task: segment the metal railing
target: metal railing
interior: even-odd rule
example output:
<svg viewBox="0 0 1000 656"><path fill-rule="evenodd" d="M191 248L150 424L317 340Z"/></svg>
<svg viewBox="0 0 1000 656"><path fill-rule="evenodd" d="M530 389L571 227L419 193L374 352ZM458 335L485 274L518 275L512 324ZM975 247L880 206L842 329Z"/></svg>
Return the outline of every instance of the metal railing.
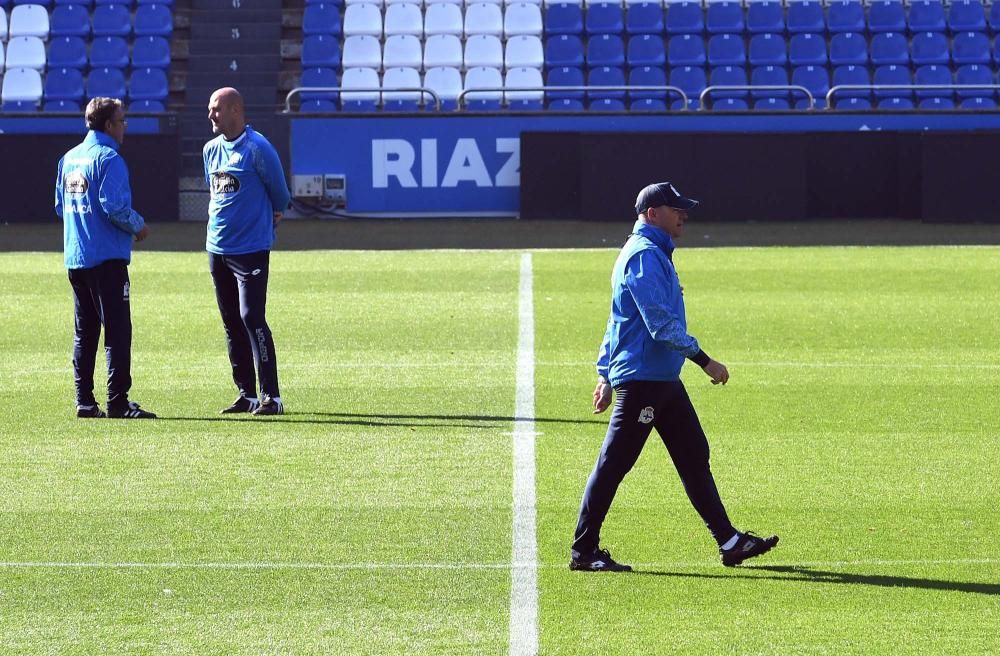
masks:
<svg viewBox="0 0 1000 656"><path fill-rule="evenodd" d="M894 90L907 91L932 90L950 91L973 90L1000 90L1000 84L912 84L864 85L844 84L831 87L825 97L827 110L831 108L833 96L838 92L845 91L890 91Z"/></svg>
<svg viewBox="0 0 1000 656"><path fill-rule="evenodd" d="M294 96L306 93L329 93L336 92L342 97L347 94L355 93L364 94L378 93L377 106L384 106L383 93L406 93L419 94L418 106L423 107L425 103L423 94L429 95L433 100L435 111L440 111L442 103L439 94L432 89L425 87L352 87L348 88L340 87L295 87L286 95L284 113L291 113L291 101Z"/></svg>
<svg viewBox="0 0 1000 656"><path fill-rule="evenodd" d="M669 85L655 86L598 85L588 86L551 86L529 87L483 87L463 90L457 97L457 109L462 110L466 96L479 93L500 93L503 100L504 92L511 93L542 92L543 97L548 92L587 91L651 92L656 91L672 92L680 95L684 105L683 111L687 111L689 107L689 97L681 88Z"/></svg>
<svg viewBox="0 0 1000 656"><path fill-rule="evenodd" d="M766 91L794 91L803 93L809 101L809 110L815 109L815 98L808 88L798 85L712 85L703 89L699 95L699 110L706 109L705 99L713 92L732 91L751 91L755 90Z"/></svg>

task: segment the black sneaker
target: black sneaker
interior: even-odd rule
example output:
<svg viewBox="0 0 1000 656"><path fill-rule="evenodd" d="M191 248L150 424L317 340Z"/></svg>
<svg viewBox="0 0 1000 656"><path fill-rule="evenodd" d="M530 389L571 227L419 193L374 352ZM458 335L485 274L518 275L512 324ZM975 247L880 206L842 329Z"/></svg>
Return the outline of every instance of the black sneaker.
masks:
<svg viewBox="0 0 1000 656"><path fill-rule="evenodd" d="M134 402L128 402L127 406L120 408L113 408L109 406L108 415L112 418L137 419L151 419L156 418L156 414L141 409L138 403Z"/></svg>
<svg viewBox="0 0 1000 656"><path fill-rule="evenodd" d="M722 564L727 567L731 567L739 565L748 559L764 554L773 548L779 541L778 536L760 537L750 532L741 533L737 542L731 549L726 550L720 549Z"/></svg>
<svg viewBox="0 0 1000 656"><path fill-rule="evenodd" d="M229 407L225 408L220 411L221 414L246 413L252 412L258 408L260 403L256 398L250 399L246 397L240 396Z"/></svg>
<svg viewBox="0 0 1000 656"><path fill-rule="evenodd" d="M608 551L599 549L586 556L581 555L580 557L572 558L569 565L570 570L598 572L606 571L611 572L632 572L632 566L619 563L614 560Z"/></svg>
<svg viewBox="0 0 1000 656"><path fill-rule="evenodd" d="M104 418L107 416L97 404L84 406L80 405L77 406L76 415L79 418Z"/></svg>
<svg viewBox="0 0 1000 656"><path fill-rule="evenodd" d="M267 395L264 395L263 399L258 407L250 413L255 416L270 415L279 415L284 413L283 405L281 401Z"/></svg>

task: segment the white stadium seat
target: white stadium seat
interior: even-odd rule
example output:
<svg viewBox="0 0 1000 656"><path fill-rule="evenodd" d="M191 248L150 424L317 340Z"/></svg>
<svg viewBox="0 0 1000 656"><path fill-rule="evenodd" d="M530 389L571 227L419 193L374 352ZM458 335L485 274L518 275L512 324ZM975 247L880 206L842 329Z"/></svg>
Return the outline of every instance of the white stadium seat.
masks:
<svg viewBox="0 0 1000 656"><path fill-rule="evenodd" d="M507 37L524 34L541 36L543 30L542 15L538 5L521 2L506 6L504 18L504 32Z"/></svg>
<svg viewBox="0 0 1000 656"><path fill-rule="evenodd" d="M34 36L47 40L49 35L49 15L47 10L43 5L24 4L14 6L10 15L9 38L13 38L17 36Z"/></svg>
<svg viewBox="0 0 1000 656"><path fill-rule="evenodd" d="M0 90L0 98L3 102L18 101L39 102L42 96L42 79L38 70L26 68L8 69L3 77L2 90Z"/></svg>
<svg viewBox="0 0 1000 656"><path fill-rule="evenodd" d="M345 39L342 56L342 68L370 68L377 69L381 68L382 56L381 46L378 38L368 35L350 36Z"/></svg>
<svg viewBox="0 0 1000 656"><path fill-rule="evenodd" d="M498 68L486 67L479 67L468 70L465 76L464 90L477 89L490 89L492 90L474 94L466 94L465 101L486 100L500 100L502 96L503 81L501 73Z"/></svg>
<svg viewBox="0 0 1000 656"><path fill-rule="evenodd" d="M402 34L413 35L419 38L423 38L423 13L419 5L412 3L405 3L401 4L394 4L387 7L384 19L384 33L387 37L391 35Z"/></svg>
<svg viewBox="0 0 1000 656"><path fill-rule="evenodd" d="M424 45L423 66L424 70L443 66L461 68L463 61L463 50L461 41L458 36L452 35L440 34L427 37Z"/></svg>
<svg viewBox="0 0 1000 656"><path fill-rule="evenodd" d="M464 55L464 66L466 70L478 67L486 67L501 68L503 64L503 46L498 36L481 34L470 36L466 41Z"/></svg>
<svg viewBox="0 0 1000 656"><path fill-rule="evenodd" d="M341 87L343 91L341 95L343 101L362 101L379 102L379 91L347 92L348 89L380 89L379 73L373 68L346 68L341 79Z"/></svg>
<svg viewBox="0 0 1000 656"><path fill-rule="evenodd" d="M29 68L41 71L45 69L46 63L46 52L44 44L40 38L29 36L12 37L7 46L6 65L7 69L20 68Z"/></svg>
<svg viewBox="0 0 1000 656"><path fill-rule="evenodd" d="M480 34L492 34L498 36L503 35L503 16L499 5L477 2L466 7L465 18L465 36Z"/></svg>
<svg viewBox="0 0 1000 656"><path fill-rule="evenodd" d="M458 68L450 67L436 67L428 69L424 76L424 87L434 90L441 100L444 109L454 109L457 96L462 90L462 77Z"/></svg>
<svg viewBox="0 0 1000 656"><path fill-rule="evenodd" d="M512 92L505 93L505 97L507 102L519 100L525 100L540 101L544 98L541 89L543 82L540 69L531 67L521 67L508 70L505 77L505 88L539 88L537 92L532 91Z"/></svg>
<svg viewBox="0 0 1000 656"><path fill-rule="evenodd" d="M505 69L524 67L541 68L544 64L544 52L541 39L537 36L520 35L509 38L506 43L505 52Z"/></svg>
<svg viewBox="0 0 1000 656"><path fill-rule="evenodd" d="M382 89L403 88L418 88L422 86L419 72L416 68L399 67L386 70L383 76ZM419 93L395 91L397 92L383 91L383 103L389 103L395 101L419 101Z"/></svg>
<svg viewBox="0 0 1000 656"><path fill-rule="evenodd" d="M362 4L376 4L381 8L382 3L381 0L345 0L344 3L345 5Z"/></svg>
<svg viewBox="0 0 1000 656"><path fill-rule="evenodd" d="M393 35L386 38L383 49L382 66L385 70L392 68L402 67L421 68L423 60L423 53L419 37L412 35Z"/></svg>
<svg viewBox="0 0 1000 656"><path fill-rule="evenodd" d="M368 35L381 38L383 31L382 15L378 6L370 3L349 4L345 9L343 24L343 33L345 37L364 35Z"/></svg>
<svg viewBox="0 0 1000 656"><path fill-rule="evenodd" d="M3 6L0 6L0 43L5 42L8 37L8 26L6 10Z"/></svg>
<svg viewBox="0 0 1000 656"><path fill-rule="evenodd" d="M457 5L461 7L464 3L463 0L425 0L425 3L428 7L433 4L453 4Z"/></svg>
<svg viewBox="0 0 1000 656"><path fill-rule="evenodd" d="M450 34L458 36L463 36L463 24L462 11L459 5L447 3L437 3L426 6L424 18L424 31L427 36L438 34Z"/></svg>

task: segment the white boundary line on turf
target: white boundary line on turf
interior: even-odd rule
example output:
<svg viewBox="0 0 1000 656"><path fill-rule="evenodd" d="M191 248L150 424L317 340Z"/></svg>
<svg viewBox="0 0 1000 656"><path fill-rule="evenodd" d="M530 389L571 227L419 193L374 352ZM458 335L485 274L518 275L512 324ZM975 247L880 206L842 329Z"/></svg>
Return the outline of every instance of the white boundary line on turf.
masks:
<svg viewBox="0 0 1000 656"><path fill-rule="evenodd" d="M538 594L537 575L538 563L536 534L535 395L535 367L532 254L523 252L520 262L518 305L518 335L515 414L513 442L513 497L511 585L509 639L509 655L514 656L533 656L538 653Z"/></svg>

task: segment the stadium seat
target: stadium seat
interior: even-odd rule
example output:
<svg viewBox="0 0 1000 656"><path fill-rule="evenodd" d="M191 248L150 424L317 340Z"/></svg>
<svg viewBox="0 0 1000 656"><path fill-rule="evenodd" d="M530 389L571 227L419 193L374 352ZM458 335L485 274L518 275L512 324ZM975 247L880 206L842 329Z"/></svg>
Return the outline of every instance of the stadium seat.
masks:
<svg viewBox="0 0 1000 656"><path fill-rule="evenodd" d="M831 87L846 85L871 85L872 82L868 70L865 66L846 65L836 67L833 71ZM840 109L839 102L847 98L859 98L870 99L872 93L871 90L842 90L836 92L834 96L835 105Z"/></svg>
<svg viewBox="0 0 1000 656"><path fill-rule="evenodd" d="M332 68L324 68L317 67L304 69L298 86L303 87L339 87L336 70ZM313 101L327 101L333 105L333 109L322 110L318 109L313 111L335 111L337 101L339 97L337 92L301 92L300 99L303 103ZM324 104L317 107L324 107Z"/></svg>
<svg viewBox="0 0 1000 656"><path fill-rule="evenodd" d="M628 110L635 113L642 112L662 112L666 111L666 101L649 98L643 98L641 99L634 99L629 101Z"/></svg>
<svg viewBox="0 0 1000 656"><path fill-rule="evenodd" d="M668 83L684 91L688 98L687 109L696 110L699 105L699 98L701 93L707 85L705 70L699 66L684 66L671 69ZM673 111L685 108L683 101L680 97L672 97L670 107Z"/></svg>
<svg viewBox="0 0 1000 656"><path fill-rule="evenodd" d="M343 32L345 39L354 36L371 36L381 39L383 32L383 21L381 11L377 5L370 3L349 4L345 10L343 20Z"/></svg>
<svg viewBox="0 0 1000 656"><path fill-rule="evenodd" d="M548 6L545 16L545 34L550 35L580 35L584 29L582 5L569 3L560 3Z"/></svg>
<svg viewBox="0 0 1000 656"><path fill-rule="evenodd" d="M136 8L135 17L134 35L138 37L145 36L158 36L169 37L173 31L173 16L170 7L162 4L141 4Z"/></svg>
<svg viewBox="0 0 1000 656"><path fill-rule="evenodd" d="M857 97L841 97L839 95L833 99L833 108L839 110L859 111L868 110L872 108L871 100L867 98Z"/></svg>
<svg viewBox="0 0 1000 656"><path fill-rule="evenodd" d="M822 35L810 33L803 33L792 36L789 43L789 61L794 66L825 66L827 62L827 47L825 39Z"/></svg>
<svg viewBox="0 0 1000 656"><path fill-rule="evenodd" d="M504 87L515 89L519 88L538 89L537 91L517 91L505 92L504 97L505 102L509 109L517 111L541 111L543 107L543 99L544 95L541 89L543 82L540 69L535 67L515 67L507 70L504 79Z"/></svg>
<svg viewBox="0 0 1000 656"><path fill-rule="evenodd" d="M623 99L611 98L600 98L589 101L588 106L588 111L599 112L622 112L626 110L625 102Z"/></svg>
<svg viewBox="0 0 1000 656"><path fill-rule="evenodd" d="M588 5L585 21L585 32L592 35L611 34L620 35L624 30L624 15L620 4L601 3Z"/></svg>
<svg viewBox="0 0 1000 656"><path fill-rule="evenodd" d="M92 30L95 38L105 36L129 37L132 32L131 19L128 8L122 4L109 4L107 5L98 5L93 12L92 21Z"/></svg>
<svg viewBox="0 0 1000 656"><path fill-rule="evenodd" d="M913 0L909 7L908 22L911 33L945 31L945 18L944 7L941 0Z"/></svg>
<svg viewBox="0 0 1000 656"><path fill-rule="evenodd" d="M616 66L623 66L625 62L625 48L621 37L617 35L602 34L593 36L588 40L587 49L587 65L593 67Z"/></svg>
<svg viewBox="0 0 1000 656"><path fill-rule="evenodd" d="M44 6L32 4L16 5L10 12L8 34L8 39L12 40L17 37L35 37L46 40L50 34L49 15Z"/></svg>
<svg viewBox="0 0 1000 656"><path fill-rule="evenodd" d="M804 87L811 92L815 102L814 109L823 109L826 105L825 97L830 88L829 76L825 67L819 66L800 66L792 70L791 84ZM808 99L803 97L801 93L793 91L796 109L809 109Z"/></svg>
<svg viewBox="0 0 1000 656"><path fill-rule="evenodd" d="M305 36L319 34L339 37L343 30L343 25L339 6L328 2L310 4L306 6L303 14L302 31Z"/></svg>
<svg viewBox="0 0 1000 656"><path fill-rule="evenodd" d="M977 97L963 98L959 105L961 109L968 109L993 110L997 108L997 104L995 100L991 98Z"/></svg>
<svg viewBox="0 0 1000 656"><path fill-rule="evenodd" d="M464 84L464 90L486 89L487 91L465 94L464 99L465 107L471 110L480 111L497 111L501 109L503 81L499 68L483 67L468 69L465 75Z"/></svg>
<svg viewBox="0 0 1000 656"><path fill-rule="evenodd" d="M79 69L71 68L60 68L58 69L50 69L44 80L44 97L46 101L53 100L64 100L79 103L84 95L84 86L83 75Z"/></svg>
<svg viewBox="0 0 1000 656"><path fill-rule="evenodd" d="M428 36L439 34L455 35L461 37L463 33L463 23L462 10L458 5L443 2L427 5L424 15L424 33Z"/></svg>
<svg viewBox="0 0 1000 656"><path fill-rule="evenodd" d="M418 3L399 3L390 5L386 9L384 19L384 33L387 38L393 35L411 35L419 39L423 39L423 13Z"/></svg>
<svg viewBox="0 0 1000 656"><path fill-rule="evenodd" d="M756 111L783 111L791 109L790 108L788 99L769 97L755 99L753 103L753 109Z"/></svg>
<svg viewBox="0 0 1000 656"><path fill-rule="evenodd" d="M752 86L759 88L751 89L751 96L756 99L764 99L768 98L779 99L784 99L787 110L788 90L765 89L759 87L773 86L785 86L789 84L788 71L782 66L773 66L769 65L752 68L750 81Z"/></svg>
<svg viewBox="0 0 1000 656"><path fill-rule="evenodd" d="M12 37L7 45L6 58L6 69L27 68L43 71L46 66L46 53L44 44L41 38L32 36Z"/></svg>
<svg viewBox="0 0 1000 656"><path fill-rule="evenodd" d="M951 71L946 65L925 65L916 69L914 76L914 83L918 85L947 85L953 83ZM935 97L952 98L954 91L947 89L916 89L915 93L918 100L922 98Z"/></svg>
<svg viewBox="0 0 1000 656"><path fill-rule="evenodd" d="M161 113L166 111L165 105L162 101L147 99L142 100L135 100L129 103L128 111L135 113Z"/></svg>
<svg viewBox="0 0 1000 656"><path fill-rule="evenodd" d="M907 27L905 9L903 0L876 0L869 6L868 29L872 34L888 32L901 33L905 32Z"/></svg>
<svg viewBox="0 0 1000 656"><path fill-rule="evenodd" d="M534 4L523 2L508 4L504 12L503 31L505 38L522 35L541 36L543 32L543 22L540 7Z"/></svg>
<svg viewBox="0 0 1000 656"><path fill-rule="evenodd" d="M739 98L723 97L712 102L711 109L714 111L746 111L748 107L747 99Z"/></svg>
<svg viewBox="0 0 1000 656"><path fill-rule="evenodd" d="M354 67L344 69L341 81L342 92L341 97L343 111L360 112L370 112L376 110L380 100L380 93L372 89L381 89L378 72L373 68ZM361 91L347 91L350 89Z"/></svg>
<svg viewBox="0 0 1000 656"><path fill-rule="evenodd" d="M540 36L520 35L508 38L504 50L504 67L508 70L516 68L542 68L545 63L544 52Z"/></svg>
<svg viewBox="0 0 1000 656"><path fill-rule="evenodd" d="M82 69L88 64L86 44L83 39L76 37L60 37L50 41L47 60L50 67L62 68L67 67ZM0 70L4 65L0 60Z"/></svg>
<svg viewBox="0 0 1000 656"><path fill-rule="evenodd" d="M666 62L666 52L663 38L657 35L644 34L631 37L628 43L626 59L629 66L663 66Z"/></svg>
<svg viewBox="0 0 1000 656"><path fill-rule="evenodd" d="M894 64L899 65L909 65L909 45L904 34L892 32L873 34L870 46L870 56L872 64L877 66Z"/></svg>
<svg viewBox="0 0 1000 656"><path fill-rule="evenodd" d="M956 72L956 84L963 85L993 85L997 83L994 77L993 72L989 66L974 64L969 64L958 68ZM959 98L982 97L986 97L993 98L998 90L994 89L983 88L981 89L961 89L956 91Z"/></svg>
<svg viewBox="0 0 1000 656"><path fill-rule="evenodd" d="M667 85L666 72L662 66L633 67L629 73L628 80L628 86L658 86L662 87ZM630 109L636 109L637 101L640 101L642 111L665 111L667 95L665 90L655 91L651 90L645 91L629 91L629 96L631 100Z"/></svg>
<svg viewBox="0 0 1000 656"><path fill-rule="evenodd" d="M747 3L747 31L753 34L783 34L786 30L783 3L773 0L756 0Z"/></svg>
<svg viewBox="0 0 1000 656"><path fill-rule="evenodd" d="M888 65L876 67L873 78L873 84L877 86L896 85L911 85L913 82L909 67L905 65ZM912 90L906 89L881 89L875 88L874 93L877 99L890 98L897 98L912 101Z"/></svg>
<svg viewBox="0 0 1000 656"><path fill-rule="evenodd" d="M914 109L913 99L897 97L879 98L877 104L878 109L894 111L899 110L910 110Z"/></svg>
<svg viewBox="0 0 1000 656"><path fill-rule="evenodd" d="M746 62L746 55L744 41L742 35L728 34L717 34L710 37L708 45L707 60L710 66L744 66Z"/></svg>
<svg viewBox="0 0 1000 656"><path fill-rule="evenodd" d="M451 111L457 108L457 96L462 90L462 77L458 67L434 67L427 70L424 75L424 87L435 91L439 97L442 111Z"/></svg>
<svg viewBox="0 0 1000 656"><path fill-rule="evenodd" d="M421 107L420 103L422 94L418 92L392 91L390 89L417 88L422 87L419 71L415 68L405 67L395 67L385 69L382 81L382 106L384 111L407 111L411 112L420 111Z"/></svg>
<svg viewBox="0 0 1000 656"><path fill-rule="evenodd" d="M766 65L783 66L787 63L787 51L785 38L779 34L762 33L764 34L755 34L750 41L748 60L752 66L762 66Z"/></svg>
<svg viewBox="0 0 1000 656"><path fill-rule="evenodd" d="M87 9L83 5L72 4L56 6L50 17L50 34L55 37L68 36L89 37L91 32L90 15Z"/></svg>
<svg viewBox="0 0 1000 656"><path fill-rule="evenodd" d="M553 87L581 87L585 85L584 75L582 69L577 67L562 67L558 68L550 68L546 76L546 86ZM562 101L571 101L573 108L579 110L583 110L584 91L575 89L566 91L548 91L546 95L549 102L549 108L552 108L553 104ZM561 109L569 109L564 104Z"/></svg>
<svg viewBox="0 0 1000 656"><path fill-rule="evenodd" d="M584 108L583 101L578 99L562 98L564 99L553 100L548 102L547 107L548 111L561 112L582 112Z"/></svg>
<svg viewBox="0 0 1000 656"><path fill-rule="evenodd" d="M126 68L129 64L129 50L127 41L123 38L107 36L95 39L91 46L90 57L90 64L92 68Z"/></svg>
<svg viewBox="0 0 1000 656"><path fill-rule="evenodd" d="M980 0L953 0L950 5L947 22L950 30L954 33L970 31L986 31L986 18L984 6Z"/></svg>
<svg viewBox="0 0 1000 656"><path fill-rule="evenodd" d="M988 20L990 30L995 34L1000 32L1000 3L996 2L991 2Z"/></svg>
<svg viewBox="0 0 1000 656"><path fill-rule="evenodd" d="M701 34L705 28L704 19L701 2L682 1L667 3L666 30L668 34Z"/></svg>
<svg viewBox="0 0 1000 656"><path fill-rule="evenodd" d="M798 34L805 33L820 34L826 31L826 26L822 3L818 0L796 0L788 3L787 12L787 29L790 34Z"/></svg>
<svg viewBox="0 0 1000 656"><path fill-rule="evenodd" d="M464 30L466 37L478 34L490 34L500 37L503 33L503 19L501 10L499 5L478 2L467 6L465 15ZM485 79L485 73L477 73L473 78L477 83L481 79ZM496 103L499 107L499 95Z"/></svg>
<svg viewBox="0 0 1000 656"><path fill-rule="evenodd" d="M170 7L174 7L174 0L136 0L136 4L161 4ZM112 0L106 0L110 2ZM69 1L71 0L64 0Z"/></svg>
<svg viewBox="0 0 1000 656"><path fill-rule="evenodd" d="M301 63L304 68L321 67L339 68L341 64L341 51L338 39L327 35L311 35L304 38L301 53ZM381 59L380 51L377 58Z"/></svg>
<svg viewBox="0 0 1000 656"><path fill-rule="evenodd" d="M8 21L6 9L4 6L0 5L0 43L1 44L7 41L8 37ZM0 44L0 49L1 51L4 47Z"/></svg>
<svg viewBox="0 0 1000 656"><path fill-rule="evenodd" d="M849 32L863 33L866 29L865 20L865 8L862 0L831 0L827 6L827 29L832 34L836 33Z"/></svg>
<svg viewBox="0 0 1000 656"><path fill-rule="evenodd" d="M378 38L370 35L348 36L344 42L341 64L343 68L380 69L382 64L382 51ZM316 58L307 63L303 60L303 66L330 66L334 65L327 59ZM353 73L354 77L367 76L367 73ZM326 38L331 41L335 41L326 37L313 36L308 39ZM305 48L303 48L303 57L305 54Z"/></svg>
<svg viewBox="0 0 1000 656"><path fill-rule="evenodd" d="M419 37L409 34L395 34L386 38L383 49L382 62L382 67L387 70L391 68L421 68L424 56ZM405 5L393 5L397 6L407 6Z"/></svg>
<svg viewBox="0 0 1000 656"><path fill-rule="evenodd" d="M954 35L952 42L952 60L956 65L973 64L989 64L992 58L990 41L986 34L979 32L964 32Z"/></svg>
<svg viewBox="0 0 1000 656"><path fill-rule="evenodd" d="M164 101L168 94L168 83L165 71L159 68L146 68L133 71L129 84L129 97L134 100L151 100Z"/></svg>
<svg viewBox="0 0 1000 656"><path fill-rule="evenodd" d="M318 99L314 100L303 101L300 105L299 113L329 113L337 111L337 103L330 100Z"/></svg>
<svg viewBox="0 0 1000 656"><path fill-rule="evenodd" d="M993 56L994 62L1000 63L1000 36L994 40Z"/></svg>
<svg viewBox="0 0 1000 656"><path fill-rule="evenodd" d="M461 68L463 60L463 47L460 39L457 35L443 34L428 36L424 44L423 61L423 67L425 71L437 67L446 67Z"/></svg>
<svg viewBox="0 0 1000 656"><path fill-rule="evenodd" d="M724 0L713 0L707 3L705 23L707 31L711 34L742 34L745 28L742 4L738 1Z"/></svg>
<svg viewBox="0 0 1000 656"><path fill-rule="evenodd" d="M86 89L86 97L90 99L101 96L122 99L126 97L125 79L122 69L112 68L99 68L91 70L87 80Z"/></svg>
<svg viewBox="0 0 1000 656"><path fill-rule="evenodd" d="M42 111L49 112L77 113L81 110L80 103L68 100L46 100L43 105Z"/></svg>
<svg viewBox="0 0 1000 656"><path fill-rule="evenodd" d="M670 38L668 45L668 61L671 66L699 66L704 65L707 59L704 42L700 36L689 34L680 34Z"/></svg>
<svg viewBox="0 0 1000 656"><path fill-rule="evenodd" d="M133 45L132 62L133 68L168 68L171 61L170 45L166 38L150 36L148 37L137 37Z"/></svg>
<svg viewBox="0 0 1000 656"><path fill-rule="evenodd" d="M571 35L560 35L546 39L545 46L545 62L546 66L555 68L568 66L573 67L583 66L585 60L583 43L579 37Z"/></svg>
<svg viewBox="0 0 1000 656"><path fill-rule="evenodd" d="M868 65L868 45L863 34L846 32L834 34L830 39L829 48L829 61L833 66L850 65Z"/></svg>
<svg viewBox="0 0 1000 656"><path fill-rule="evenodd" d="M498 36L481 34L468 37L466 41L464 51L463 64L466 71L475 67L483 67L502 68L504 55L502 44Z"/></svg>
<svg viewBox="0 0 1000 656"><path fill-rule="evenodd" d="M30 110L36 107L42 98L43 90L41 75L38 70L27 68L13 68L6 71L3 77L2 86L0 90L0 96L5 112L10 107L19 110ZM21 103L14 108L13 103Z"/></svg>
<svg viewBox="0 0 1000 656"><path fill-rule="evenodd" d="M918 108L922 110L950 110L955 108L954 101L952 98L938 97L927 97L919 100Z"/></svg>
<svg viewBox="0 0 1000 656"><path fill-rule="evenodd" d="M587 86L591 87L608 86L625 86L625 77L622 69L618 67L596 67L590 69L587 78ZM596 89L587 91L588 107L593 107L594 101L614 100L622 103L623 109L626 90L602 90ZM606 104L601 109L607 111L610 107Z"/></svg>
<svg viewBox="0 0 1000 656"><path fill-rule="evenodd" d="M662 35L665 30L665 15L664 10L660 3L643 2L627 5L626 22L625 27L627 34L649 34Z"/></svg>
<svg viewBox="0 0 1000 656"><path fill-rule="evenodd" d="M930 64L948 64L950 56L947 37L943 33L935 32L924 32L911 37L911 60L913 64L918 66Z"/></svg>
<svg viewBox="0 0 1000 656"><path fill-rule="evenodd" d="M742 66L724 66L711 69L709 77L709 87L716 86L746 86L748 82L745 70ZM742 110L746 108L746 100L748 96L749 90L715 90L709 92L707 99L714 109L722 99L737 99L743 102ZM727 104L725 109L733 110L742 108L737 105Z"/></svg>

